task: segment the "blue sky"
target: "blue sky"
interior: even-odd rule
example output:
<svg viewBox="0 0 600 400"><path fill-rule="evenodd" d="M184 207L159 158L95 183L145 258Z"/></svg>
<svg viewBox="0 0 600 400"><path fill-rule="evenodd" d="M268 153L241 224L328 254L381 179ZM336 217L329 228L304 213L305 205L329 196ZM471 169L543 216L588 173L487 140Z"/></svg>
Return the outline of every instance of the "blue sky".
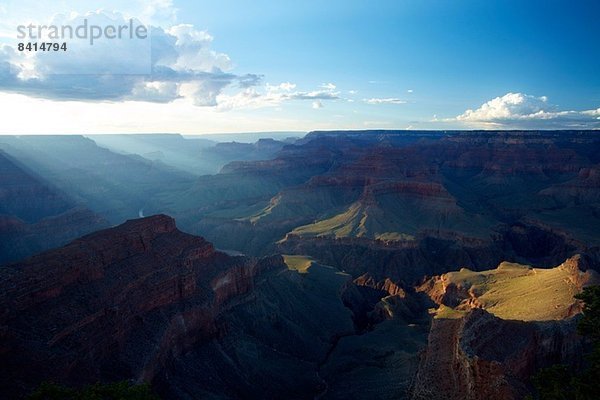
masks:
<svg viewBox="0 0 600 400"><path fill-rule="evenodd" d="M54 2L11 1L0 1L0 12L6 14L0 32L4 46L0 61L8 64L13 74L0 74L0 106L12 115L0 128L2 133L178 132L185 133L330 129L507 129L600 128L600 3L596 1L484 1L478 0L314 1L202 1L136 0L125 3L114 1L68 1ZM13 27L20 21L46 23L56 14L83 15L89 12L136 18L161 29L152 37L171 39L178 58L160 61L171 73L136 77L93 77L83 82L43 65L44 60L21 60L6 48L16 46ZM32 106L45 116L46 123L26 122L14 115L25 115ZM97 51L98 64L110 63L111 48L104 53ZM69 53L71 65L84 59ZM71 118L55 117L67 113Z"/></svg>

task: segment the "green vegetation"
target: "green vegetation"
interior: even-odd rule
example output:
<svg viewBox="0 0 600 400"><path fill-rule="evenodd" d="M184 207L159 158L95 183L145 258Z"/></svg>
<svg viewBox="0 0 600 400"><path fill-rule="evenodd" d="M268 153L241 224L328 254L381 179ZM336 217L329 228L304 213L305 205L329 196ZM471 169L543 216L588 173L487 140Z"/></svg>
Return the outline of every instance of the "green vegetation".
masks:
<svg viewBox="0 0 600 400"><path fill-rule="evenodd" d="M592 287L585 288L583 292L575 296L579 300L583 301L584 305L583 312L584 317L580 322L578 326L578 330L581 335L587 336L594 341L595 344L600 344L600 286L590 286Z"/></svg>
<svg viewBox="0 0 600 400"><path fill-rule="evenodd" d="M587 366L582 372L575 372L570 368L564 365L556 365L539 371L532 380L536 390L534 396L528 399L549 400L595 400L600 399L600 347L600 286L593 286L587 288L575 297L584 302L583 317L578 325L578 332L592 341L593 349L587 357Z"/></svg>
<svg viewBox="0 0 600 400"><path fill-rule="evenodd" d="M134 385L127 381L111 383L104 384L98 383L78 389L74 389L49 382L42 383L31 395L26 398L29 400L161 400L158 396L154 394L148 384Z"/></svg>

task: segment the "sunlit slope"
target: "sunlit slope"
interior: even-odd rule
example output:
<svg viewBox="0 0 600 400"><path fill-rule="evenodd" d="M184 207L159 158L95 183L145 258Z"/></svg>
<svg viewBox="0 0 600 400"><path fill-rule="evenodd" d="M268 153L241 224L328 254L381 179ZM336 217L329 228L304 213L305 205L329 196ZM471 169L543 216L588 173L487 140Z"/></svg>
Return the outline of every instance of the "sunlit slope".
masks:
<svg viewBox="0 0 600 400"><path fill-rule="evenodd" d="M441 305L437 313L437 318L452 318L460 316L462 311L466 311L472 308L482 308L502 319L533 321L556 320L563 319L578 312L579 306L574 297L584 286L599 282L598 275L594 270L582 271L578 268L579 257L577 256L552 269L543 269L507 262L502 263L494 270L475 272L464 268L457 272L450 272L425 283L420 289L428 292L433 299Z"/></svg>
<svg viewBox="0 0 600 400"><path fill-rule="evenodd" d="M306 273L313 263L315 261L311 257L303 255L283 255L284 261L290 270L294 270L302 273Z"/></svg>
<svg viewBox="0 0 600 400"><path fill-rule="evenodd" d="M396 191L386 191L382 193L372 192L353 203L344 211L329 218L296 228L290 233L301 236L309 236L359 237L386 240L410 240L423 231L435 232L440 231L461 231L473 236L485 236L492 224L482 216L470 214L457 205L454 199L445 192L440 192L440 195L418 194L400 189Z"/></svg>
<svg viewBox="0 0 600 400"><path fill-rule="evenodd" d="M359 198L363 187L356 185L336 185L312 184L303 185L294 187L283 190L271 199L268 205L255 214L247 218L253 222L264 223L301 218L310 218L310 220L317 218L331 215L334 211L340 211Z"/></svg>

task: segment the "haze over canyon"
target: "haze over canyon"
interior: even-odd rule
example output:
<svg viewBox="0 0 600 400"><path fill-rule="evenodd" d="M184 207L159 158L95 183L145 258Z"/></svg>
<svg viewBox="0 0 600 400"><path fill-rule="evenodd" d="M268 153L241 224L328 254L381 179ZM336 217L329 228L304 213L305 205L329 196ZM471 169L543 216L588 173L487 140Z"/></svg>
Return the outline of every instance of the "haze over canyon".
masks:
<svg viewBox="0 0 600 400"><path fill-rule="evenodd" d="M0 396L7 399L27 397L47 381L67 388L126 381L133 385L147 383L151 391L163 399L520 399L541 394L536 376L559 364L575 372L587 370L594 341L577 328L589 315L589 303L575 297L600 283L600 138L595 131L405 131L379 130L268 134L253 143L236 142L234 137L186 137L179 135L0 136Z"/></svg>

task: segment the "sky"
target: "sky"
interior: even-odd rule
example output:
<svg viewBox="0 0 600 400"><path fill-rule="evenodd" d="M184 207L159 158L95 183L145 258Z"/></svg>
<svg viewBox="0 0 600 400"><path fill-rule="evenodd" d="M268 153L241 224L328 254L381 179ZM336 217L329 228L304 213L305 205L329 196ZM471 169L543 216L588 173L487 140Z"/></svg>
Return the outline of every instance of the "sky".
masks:
<svg viewBox="0 0 600 400"><path fill-rule="evenodd" d="M0 134L182 133L187 134L269 131L304 131L330 129L600 129L600 2L595 0L567 1L543 0L401 0L255 1L87 0L0 0ZM48 52L18 51L18 44L48 40L48 36L18 38L18 26L79 26L84 19L102 28L127 24L129 20L149 28L147 38L112 40L100 37L91 47L86 39L52 39L68 45L68 51Z"/></svg>

